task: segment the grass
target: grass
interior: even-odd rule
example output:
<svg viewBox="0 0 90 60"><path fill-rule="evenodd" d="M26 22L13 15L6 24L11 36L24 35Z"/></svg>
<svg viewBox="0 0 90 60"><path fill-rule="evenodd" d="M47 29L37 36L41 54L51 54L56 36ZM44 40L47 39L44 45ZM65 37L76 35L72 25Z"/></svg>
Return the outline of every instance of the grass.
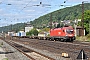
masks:
<svg viewBox="0 0 90 60"><path fill-rule="evenodd" d="M79 41L90 42L90 34L86 35L88 36L77 36L76 39L77 40Z"/></svg>
<svg viewBox="0 0 90 60"><path fill-rule="evenodd" d="M2 41L0 44L0 47L2 47L3 43Z"/></svg>
<svg viewBox="0 0 90 60"><path fill-rule="evenodd" d="M3 42L0 44L3 45Z"/></svg>
<svg viewBox="0 0 90 60"><path fill-rule="evenodd" d="M86 41L89 42L90 42L90 38Z"/></svg>
<svg viewBox="0 0 90 60"><path fill-rule="evenodd" d="M3 58L5 59L1 59L4 60L8 60L8 58Z"/></svg>
<svg viewBox="0 0 90 60"><path fill-rule="evenodd" d="M90 42L90 34L89 34L86 36L88 41Z"/></svg>

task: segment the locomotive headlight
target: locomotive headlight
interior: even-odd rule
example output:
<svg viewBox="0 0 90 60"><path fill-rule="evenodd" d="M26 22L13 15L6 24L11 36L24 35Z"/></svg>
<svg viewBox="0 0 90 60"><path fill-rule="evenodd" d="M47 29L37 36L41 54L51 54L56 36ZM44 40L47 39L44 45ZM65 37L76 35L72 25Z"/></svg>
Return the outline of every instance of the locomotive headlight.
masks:
<svg viewBox="0 0 90 60"><path fill-rule="evenodd" d="M68 35L71 36L73 35Z"/></svg>
<svg viewBox="0 0 90 60"><path fill-rule="evenodd" d="M59 36L61 33L62 32L58 32Z"/></svg>
<svg viewBox="0 0 90 60"><path fill-rule="evenodd" d="M68 36L67 33L66 36Z"/></svg>

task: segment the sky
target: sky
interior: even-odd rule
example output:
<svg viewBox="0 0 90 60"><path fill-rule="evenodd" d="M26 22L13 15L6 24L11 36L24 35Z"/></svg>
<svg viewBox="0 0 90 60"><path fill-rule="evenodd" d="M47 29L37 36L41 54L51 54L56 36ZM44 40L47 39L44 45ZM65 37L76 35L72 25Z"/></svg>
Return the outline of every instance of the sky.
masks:
<svg viewBox="0 0 90 60"><path fill-rule="evenodd" d="M67 7L70 7L75 5L80 4L84 1L84 3L85 3L89 2L88 3L90 2L89 0L0 0L0 27L10 25L11 24L22 23L30 21L32 21L37 18L44 15L57 10L60 9ZM60 6L60 5L64 5L65 6ZM63 2L66 1L66 3ZM41 4L39 3L42 2Z"/></svg>

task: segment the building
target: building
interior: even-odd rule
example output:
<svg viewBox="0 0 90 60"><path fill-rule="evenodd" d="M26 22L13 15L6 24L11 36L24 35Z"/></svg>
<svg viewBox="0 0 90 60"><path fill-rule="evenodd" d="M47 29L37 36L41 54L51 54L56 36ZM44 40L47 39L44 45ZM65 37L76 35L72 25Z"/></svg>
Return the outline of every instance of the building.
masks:
<svg viewBox="0 0 90 60"><path fill-rule="evenodd" d="M85 29L83 27L79 26L77 26L76 29L76 36L85 36Z"/></svg>
<svg viewBox="0 0 90 60"><path fill-rule="evenodd" d="M31 22L27 22L25 26L25 32L29 32L32 28L33 30L33 26L29 23Z"/></svg>

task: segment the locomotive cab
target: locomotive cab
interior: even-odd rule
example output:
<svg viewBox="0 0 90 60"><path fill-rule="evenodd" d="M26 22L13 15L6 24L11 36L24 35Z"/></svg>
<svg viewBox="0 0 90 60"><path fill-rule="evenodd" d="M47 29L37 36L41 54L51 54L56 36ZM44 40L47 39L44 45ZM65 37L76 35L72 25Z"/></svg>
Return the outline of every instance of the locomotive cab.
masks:
<svg viewBox="0 0 90 60"><path fill-rule="evenodd" d="M73 36L74 34L74 30L70 29L66 29L66 36Z"/></svg>
<svg viewBox="0 0 90 60"><path fill-rule="evenodd" d="M64 39L66 40L70 40L71 41L75 40L75 34L73 33L75 33L73 28L70 26L68 27L64 27L65 33Z"/></svg>

